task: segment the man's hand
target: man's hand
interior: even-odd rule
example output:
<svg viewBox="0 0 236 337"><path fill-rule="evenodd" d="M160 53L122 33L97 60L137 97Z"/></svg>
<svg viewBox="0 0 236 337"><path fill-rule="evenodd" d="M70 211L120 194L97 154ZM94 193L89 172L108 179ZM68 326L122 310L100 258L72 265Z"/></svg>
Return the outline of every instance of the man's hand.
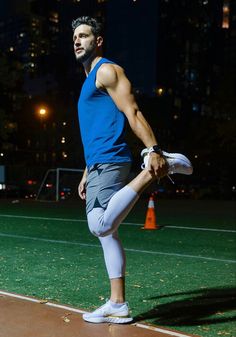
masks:
<svg viewBox="0 0 236 337"><path fill-rule="evenodd" d="M87 169L85 169L83 176L79 184L78 189L78 193L81 199L84 200L86 199L86 190L87 174Z"/></svg>
<svg viewBox="0 0 236 337"><path fill-rule="evenodd" d="M150 155L148 165L148 169L151 174L158 178L161 178L167 175L168 173L168 165L166 161L161 155L154 152L153 151Z"/></svg>

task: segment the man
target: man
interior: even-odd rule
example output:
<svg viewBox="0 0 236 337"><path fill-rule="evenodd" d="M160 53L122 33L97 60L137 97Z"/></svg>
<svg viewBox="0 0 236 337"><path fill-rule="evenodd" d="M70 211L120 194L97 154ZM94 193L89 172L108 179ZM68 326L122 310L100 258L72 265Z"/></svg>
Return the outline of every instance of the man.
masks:
<svg viewBox="0 0 236 337"><path fill-rule="evenodd" d="M79 196L86 201L86 209L89 228L92 233L99 238L103 249L106 266L110 281L111 291L110 300L101 307L92 312L83 315L84 320L95 323L111 322L116 323L126 323L131 321L128 305L125 301L125 254L117 233L118 227L134 205L142 192L151 182L168 174L179 173L192 174L192 165L185 156L180 154L170 154L161 151L151 128L139 109L131 90L131 85L121 67L102 57L102 48L103 40L101 32L101 26L96 19L88 17L80 17L72 22L75 57L83 66L87 77L82 88L78 104L78 112L80 127L86 162L86 168L78 188ZM124 139L124 132L126 119L135 135L144 143L146 148L141 152L144 158L143 169L138 176L126 185L126 180L130 169L131 155L128 147Z"/></svg>

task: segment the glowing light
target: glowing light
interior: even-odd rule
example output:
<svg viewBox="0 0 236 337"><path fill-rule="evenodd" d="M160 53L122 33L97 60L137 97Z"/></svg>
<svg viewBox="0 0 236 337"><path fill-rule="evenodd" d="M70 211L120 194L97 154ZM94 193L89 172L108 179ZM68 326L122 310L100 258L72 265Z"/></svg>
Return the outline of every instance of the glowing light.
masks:
<svg viewBox="0 0 236 337"><path fill-rule="evenodd" d="M229 28L229 20L230 12L230 8L228 3L225 3L223 6L223 13L222 28L227 29Z"/></svg>
<svg viewBox="0 0 236 337"><path fill-rule="evenodd" d="M46 186L48 188L52 188L53 186L53 184L49 183L47 183Z"/></svg>
<svg viewBox="0 0 236 337"><path fill-rule="evenodd" d="M157 93L159 96L163 95L164 91L163 88L159 87L161 88L157 88Z"/></svg>
<svg viewBox="0 0 236 337"><path fill-rule="evenodd" d="M47 111L45 108L40 108L39 110L39 114L42 116L46 115Z"/></svg>

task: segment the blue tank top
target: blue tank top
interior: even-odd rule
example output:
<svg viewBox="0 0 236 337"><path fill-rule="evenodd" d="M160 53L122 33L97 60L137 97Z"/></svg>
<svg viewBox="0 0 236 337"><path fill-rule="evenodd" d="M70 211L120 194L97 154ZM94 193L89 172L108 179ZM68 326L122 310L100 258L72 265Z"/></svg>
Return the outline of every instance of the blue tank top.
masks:
<svg viewBox="0 0 236 337"><path fill-rule="evenodd" d="M95 164L123 162L131 162L131 154L127 144L124 139L126 120L126 116L117 107L107 92L100 90L96 87L96 76L98 68L104 63L114 63L104 58L99 60L86 79L82 87L78 103L78 115L81 134L84 150L86 165L89 167Z"/></svg>

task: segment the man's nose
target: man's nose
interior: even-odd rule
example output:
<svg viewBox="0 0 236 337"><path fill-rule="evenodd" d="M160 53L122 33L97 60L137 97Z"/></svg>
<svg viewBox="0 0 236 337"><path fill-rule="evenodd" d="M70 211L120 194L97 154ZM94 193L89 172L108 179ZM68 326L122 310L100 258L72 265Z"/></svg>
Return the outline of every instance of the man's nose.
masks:
<svg viewBox="0 0 236 337"><path fill-rule="evenodd" d="M81 44L80 39L78 38L76 38L74 42L74 45L77 46Z"/></svg>

